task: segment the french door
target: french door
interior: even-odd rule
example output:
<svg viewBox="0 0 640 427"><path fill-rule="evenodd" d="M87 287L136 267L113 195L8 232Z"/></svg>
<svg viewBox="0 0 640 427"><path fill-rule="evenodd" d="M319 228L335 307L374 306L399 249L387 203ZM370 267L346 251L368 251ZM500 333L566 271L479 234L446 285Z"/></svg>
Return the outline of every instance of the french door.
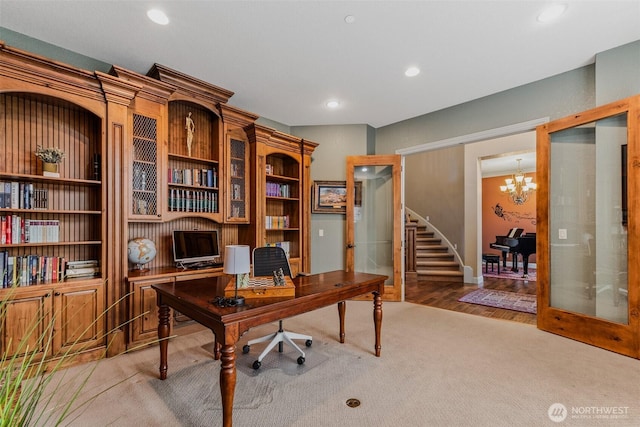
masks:
<svg viewBox="0 0 640 427"><path fill-rule="evenodd" d="M386 275L390 278L385 283L384 300L400 301L402 297L402 235L403 219L401 201L401 155L375 155L371 156L347 156L347 200L346 211L347 215L346 262L346 271L355 271Z"/></svg>
<svg viewBox="0 0 640 427"><path fill-rule="evenodd" d="M537 257L538 275L538 328L636 358L640 358L640 310L639 306L640 268L639 210L640 206L640 152L638 127L640 97L633 97L543 125L537 128L538 225Z"/></svg>

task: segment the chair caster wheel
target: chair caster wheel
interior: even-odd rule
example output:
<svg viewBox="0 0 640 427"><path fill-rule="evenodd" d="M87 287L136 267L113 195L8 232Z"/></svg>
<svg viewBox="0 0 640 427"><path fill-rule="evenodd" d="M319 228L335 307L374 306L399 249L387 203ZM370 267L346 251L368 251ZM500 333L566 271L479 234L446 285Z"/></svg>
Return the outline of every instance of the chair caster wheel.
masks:
<svg viewBox="0 0 640 427"><path fill-rule="evenodd" d="M299 358L298 356L297 363L300 365L304 364L305 360L305 358L301 356Z"/></svg>
<svg viewBox="0 0 640 427"><path fill-rule="evenodd" d="M305 343L306 347L311 347L312 343L312 340L307 340Z"/></svg>
<svg viewBox="0 0 640 427"><path fill-rule="evenodd" d="M258 370L261 366L261 362L257 360L255 361L254 362L252 366L254 370Z"/></svg>
<svg viewBox="0 0 640 427"><path fill-rule="evenodd" d="M248 345L244 345L242 349L243 354L245 354L249 353L250 349L250 346Z"/></svg>

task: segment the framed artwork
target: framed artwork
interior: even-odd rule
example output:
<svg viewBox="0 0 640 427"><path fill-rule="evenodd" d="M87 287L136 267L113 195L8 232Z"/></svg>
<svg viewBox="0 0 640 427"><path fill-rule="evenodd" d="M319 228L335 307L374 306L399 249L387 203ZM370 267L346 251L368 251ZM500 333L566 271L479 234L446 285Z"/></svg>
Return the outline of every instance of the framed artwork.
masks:
<svg viewBox="0 0 640 427"><path fill-rule="evenodd" d="M313 196L312 213L327 213L346 214L346 204L347 196L346 181L314 181L313 186ZM362 202L362 181L355 181L355 206L361 206Z"/></svg>

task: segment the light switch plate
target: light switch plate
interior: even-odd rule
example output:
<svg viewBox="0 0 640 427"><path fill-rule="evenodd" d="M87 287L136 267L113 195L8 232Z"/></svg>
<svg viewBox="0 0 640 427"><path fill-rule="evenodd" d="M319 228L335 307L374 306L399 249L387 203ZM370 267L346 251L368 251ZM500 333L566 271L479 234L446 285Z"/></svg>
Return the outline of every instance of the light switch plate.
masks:
<svg viewBox="0 0 640 427"><path fill-rule="evenodd" d="M558 237L561 240L566 240L567 238L567 229L559 229L558 232L559 232Z"/></svg>

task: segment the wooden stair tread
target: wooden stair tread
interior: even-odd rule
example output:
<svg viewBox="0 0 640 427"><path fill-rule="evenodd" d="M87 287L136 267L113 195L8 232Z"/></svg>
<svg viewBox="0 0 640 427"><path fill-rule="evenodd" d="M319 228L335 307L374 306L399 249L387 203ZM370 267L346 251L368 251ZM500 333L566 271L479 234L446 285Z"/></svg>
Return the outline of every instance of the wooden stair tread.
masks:
<svg viewBox="0 0 640 427"><path fill-rule="evenodd" d="M418 275L425 275L429 276L434 275L440 276L461 277L463 276L463 273L457 270L418 270L416 271Z"/></svg>
<svg viewBox="0 0 640 427"><path fill-rule="evenodd" d="M420 261L416 262L417 267L418 266L432 266L443 267L445 266L458 267L458 263L456 261L450 260L429 260L427 261Z"/></svg>
<svg viewBox="0 0 640 427"><path fill-rule="evenodd" d="M454 254L450 252L448 247L443 245L441 238L435 236L435 232L426 230L426 226L418 225L413 231L414 235L413 256L415 256L413 263L414 272L412 274L426 278L430 281L455 282L463 282L464 278L464 274L460 270L459 263L455 259Z"/></svg>
<svg viewBox="0 0 640 427"><path fill-rule="evenodd" d="M448 251L449 250L445 247L440 245L426 245L417 246L416 244L416 251L425 251L429 252L436 251L440 252L444 251Z"/></svg>

